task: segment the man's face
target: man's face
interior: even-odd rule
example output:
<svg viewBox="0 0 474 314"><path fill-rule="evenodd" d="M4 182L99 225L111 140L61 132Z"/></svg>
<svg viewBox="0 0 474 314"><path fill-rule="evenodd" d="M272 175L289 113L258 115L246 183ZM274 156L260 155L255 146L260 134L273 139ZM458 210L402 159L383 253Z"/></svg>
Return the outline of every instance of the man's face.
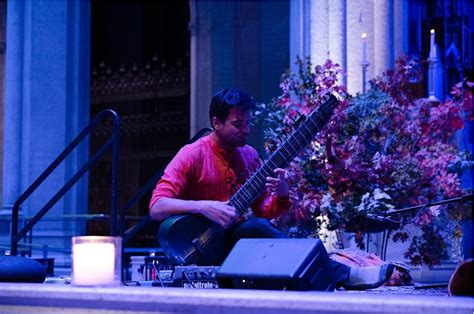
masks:
<svg viewBox="0 0 474 314"><path fill-rule="evenodd" d="M222 145L223 145L227 148L239 147L244 146L247 142L247 138L250 132L250 126L252 115L250 110L242 111L236 108L231 108L227 117L224 122L220 121L215 117L213 119L213 124L217 135Z"/></svg>

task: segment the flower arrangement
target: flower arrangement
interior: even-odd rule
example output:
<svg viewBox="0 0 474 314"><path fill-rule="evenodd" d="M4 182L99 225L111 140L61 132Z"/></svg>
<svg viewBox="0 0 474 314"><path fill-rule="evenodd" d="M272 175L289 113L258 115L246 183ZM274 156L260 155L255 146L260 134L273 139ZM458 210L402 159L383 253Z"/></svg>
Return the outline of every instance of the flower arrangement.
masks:
<svg viewBox="0 0 474 314"><path fill-rule="evenodd" d="M316 237L322 225L331 230L342 229L354 231L359 248L364 248L363 237L368 214L382 215L390 209L411 206L465 194L459 180L462 169L472 166L471 156L455 147L450 142L454 134L463 127L464 114L467 119L473 119L473 83L465 81L454 86L449 100L437 104L416 98L412 88L414 82L422 80L423 64L408 58L397 59L395 68L384 73L371 82L371 87L366 94L349 95L338 80L343 70L328 59L324 64L313 67L309 59L297 59L298 73L287 71L282 77L280 86L282 94L268 104L260 104L256 113L264 128L265 148L269 154L295 129L294 120L300 115L306 115L319 105L324 94L335 91L344 99L336 109L330 122L290 164L287 169L290 185L290 197L293 205L288 213L275 222L295 237ZM399 218L404 223L413 223L421 229L421 236L414 236L405 257L414 265L425 264L431 266L439 264L448 257L448 243L454 238L461 237L459 221L471 214L471 207L458 203L453 203L442 207L429 207ZM410 236L403 223L401 228L389 234L394 241L406 241Z"/></svg>

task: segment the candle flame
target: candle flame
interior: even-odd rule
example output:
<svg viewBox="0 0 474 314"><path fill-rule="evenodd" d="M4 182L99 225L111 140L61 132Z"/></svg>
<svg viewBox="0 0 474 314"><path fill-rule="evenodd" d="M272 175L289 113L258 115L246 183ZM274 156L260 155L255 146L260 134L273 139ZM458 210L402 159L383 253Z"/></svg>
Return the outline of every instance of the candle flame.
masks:
<svg viewBox="0 0 474 314"><path fill-rule="evenodd" d="M361 36L364 40L367 36L367 34L366 33L362 33Z"/></svg>
<svg viewBox="0 0 474 314"><path fill-rule="evenodd" d="M434 28L433 30L432 28L430 31L431 34L434 34L435 32Z"/></svg>

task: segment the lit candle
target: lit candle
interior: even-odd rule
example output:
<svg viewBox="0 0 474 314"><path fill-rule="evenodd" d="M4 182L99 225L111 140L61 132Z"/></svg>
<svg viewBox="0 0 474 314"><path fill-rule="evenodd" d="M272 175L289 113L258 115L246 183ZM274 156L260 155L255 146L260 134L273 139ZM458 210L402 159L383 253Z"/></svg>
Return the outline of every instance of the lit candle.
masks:
<svg viewBox="0 0 474 314"><path fill-rule="evenodd" d="M432 29L430 31L431 36L430 41L430 51L434 48L435 38L435 31L436 30Z"/></svg>
<svg viewBox="0 0 474 314"><path fill-rule="evenodd" d="M437 57L435 41L435 30L431 28L430 33L430 40L429 63L429 86L428 84L429 92L429 96L428 98L430 101L437 102L438 100L435 95L435 90L436 86L438 86L436 69L437 63Z"/></svg>
<svg viewBox="0 0 474 314"><path fill-rule="evenodd" d="M436 57L435 39L435 31L436 30L432 29L430 31L430 59L435 59Z"/></svg>
<svg viewBox="0 0 474 314"><path fill-rule="evenodd" d="M362 63L368 62L367 61L366 55L367 49L367 42L366 37L367 39L367 35L366 33L362 33L361 35L362 41Z"/></svg>
<svg viewBox="0 0 474 314"><path fill-rule="evenodd" d="M105 285L109 285L114 282L115 258L115 247L113 243L75 243L72 248L73 258L73 284L82 286Z"/></svg>

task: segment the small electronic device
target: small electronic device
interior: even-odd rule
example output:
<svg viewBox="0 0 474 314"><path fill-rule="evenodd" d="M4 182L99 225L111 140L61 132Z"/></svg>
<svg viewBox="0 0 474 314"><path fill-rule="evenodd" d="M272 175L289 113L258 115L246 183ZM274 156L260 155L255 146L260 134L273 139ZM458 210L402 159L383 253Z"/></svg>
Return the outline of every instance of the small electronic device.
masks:
<svg viewBox="0 0 474 314"><path fill-rule="evenodd" d="M180 287L196 289L212 289L219 288L216 275L219 268L218 266L176 266L173 273L173 287Z"/></svg>

